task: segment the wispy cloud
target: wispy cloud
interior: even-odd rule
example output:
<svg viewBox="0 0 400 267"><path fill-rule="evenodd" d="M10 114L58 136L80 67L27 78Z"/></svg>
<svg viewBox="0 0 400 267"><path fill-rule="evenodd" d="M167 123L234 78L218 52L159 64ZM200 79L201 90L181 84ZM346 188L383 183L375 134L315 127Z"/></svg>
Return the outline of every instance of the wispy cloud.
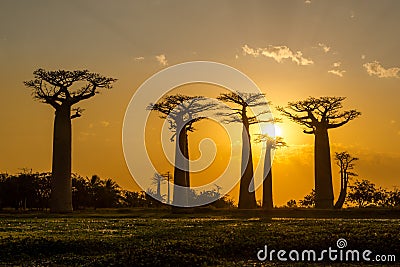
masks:
<svg viewBox="0 0 400 267"><path fill-rule="evenodd" d="M311 4L311 0L305 0L305 4Z"/></svg>
<svg viewBox="0 0 400 267"><path fill-rule="evenodd" d="M332 65L332 66L334 69L328 71L328 73L330 73L337 76L342 77L343 77L343 76L346 71L344 70L340 70L339 67L340 67L342 63L339 60L338 62L334 62Z"/></svg>
<svg viewBox="0 0 400 267"><path fill-rule="evenodd" d="M330 73L334 75L336 75L340 77L343 77L343 75L346 71L345 70L341 70L333 69L334 70L329 70L328 73Z"/></svg>
<svg viewBox="0 0 400 267"><path fill-rule="evenodd" d="M102 121L100 122L103 127L108 127L110 124L110 122L108 121Z"/></svg>
<svg viewBox="0 0 400 267"><path fill-rule="evenodd" d="M140 57L135 57L134 60L137 61L143 61L145 58L142 56L138 56Z"/></svg>
<svg viewBox="0 0 400 267"><path fill-rule="evenodd" d="M366 57L366 55L362 54L361 56L361 60L362 58L364 60Z"/></svg>
<svg viewBox="0 0 400 267"><path fill-rule="evenodd" d="M270 45L265 48L252 48L247 45L242 46L243 54L248 55L255 57L261 56L261 55L269 58L273 58L276 62L281 63L285 59L289 59L299 65L310 65L314 63L311 59L304 58L302 52L300 51L293 52L289 47L285 46L274 46Z"/></svg>
<svg viewBox="0 0 400 267"><path fill-rule="evenodd" d="M260 55L259 49L260 51L261 49L262 48L256 49L250 48L247 44L242 47L242 49L244 54L246 55L250 55L256 57Z"/></svg>
<svg viewBox="0 0 400 267"><path fill-rule="evenodd" d="M374 75L381 78L400 78L400 68L398 67L394 67L386 69L377 61L372 61L374 62L371 62L363 64L363 66L366 70L367 72L370 76L374 76Z"/></svg>
<svg viewBox="0 0 400 267"><path fill-rule="evenodd" d="M333 67L337 68L341 66L341 62L335 62L334 64L333 62Z"/></svg>
<svg viewBox="0 0 400 267"><path fill-rule="evenodd" d="M328 53L331 49L332 48L327 45L323 43L318 43L318 45L321 49L322 47L322 50L326 53Z"/></svg>
<svg viewBox="0 0 400 267"><path fill-rule="evenodd" d="M162 55L155 56L156 60L158 61L161 66L167 66L168 64L168 62L166 58L165 54L160 54Z"/></svg>

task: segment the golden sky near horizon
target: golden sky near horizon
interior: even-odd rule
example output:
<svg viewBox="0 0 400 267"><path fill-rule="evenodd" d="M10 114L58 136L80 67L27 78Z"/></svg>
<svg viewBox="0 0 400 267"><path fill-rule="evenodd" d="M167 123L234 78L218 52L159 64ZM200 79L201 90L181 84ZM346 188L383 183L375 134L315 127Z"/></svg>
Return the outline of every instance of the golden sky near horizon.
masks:
<svg viewBox="0 0 400 267"><path fill-rule="evenodd" d="M312 0L280 1L96 1L92 0L80 1L16 1L6 0L1 2L0 15L0 117L1 121L0 144L0 172L16 173L22 168L31 168L36 171L47 171L51 170L52 134L54 112L50 106L32 100L31 93L22 82L33 78L32 72L39 67L50 70L61 69L86 69L119 79L114 87L79 105L85 109L83 116L73 121L73 171L85 176L96 174L104 178L113 178L124 188L137 189L125 164L122 149L122 124L126 108L136 89L153 74L169 66L188 61L199 60L220 62L238 69L250 77L273 103L273 107L312 96L346 96L345 109L355 108L362 112L362 116L346 125L329 133L332 152L345 150L359 158L356 167L360 179L368 179L383 187L399 186L400 162L400 54L397 50L400 44L399 25L400 2L395 0L333 1ZM300 126L285 120L279 126L289 147L278 150L273 166L275 204L283 205L290 199L301 199L313 189L313 136L303 134ZM339 182L338 169L333 167L335 190ZM200 130L188 137L194 139L208 135ZM193 142L191 153L196 156L197 142Z"/></svg>

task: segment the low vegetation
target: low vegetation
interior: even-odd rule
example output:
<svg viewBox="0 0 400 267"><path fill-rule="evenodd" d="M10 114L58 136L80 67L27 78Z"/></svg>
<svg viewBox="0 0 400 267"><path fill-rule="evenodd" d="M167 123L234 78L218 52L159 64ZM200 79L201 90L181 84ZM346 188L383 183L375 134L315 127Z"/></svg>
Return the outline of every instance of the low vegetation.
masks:
<svg viewBox="0 0 400 267"><path fill-rule="evenodd" d="M167 211L150 209L142 210L118 210L79 213L67 215L53 215L40 213L12 215L6 214L0 215L0 265L75 265L98 266L213 266L217 265L228 266L249 266L260 265L256 253L266 245L271 249L299 250L308 249L321 250L330 247L336 248L336 241L340 238L347 239L348 249L370 250L375 254L400 255L399 241L400 237L400 227L398 220L388 219L318 219L310 218L272 219L266 215L265 211L209 211L198 214L172 214ZM311 266L310 262L303 263L289 262L286 266ZM273 262L274 266L280 262Z"/></svg>

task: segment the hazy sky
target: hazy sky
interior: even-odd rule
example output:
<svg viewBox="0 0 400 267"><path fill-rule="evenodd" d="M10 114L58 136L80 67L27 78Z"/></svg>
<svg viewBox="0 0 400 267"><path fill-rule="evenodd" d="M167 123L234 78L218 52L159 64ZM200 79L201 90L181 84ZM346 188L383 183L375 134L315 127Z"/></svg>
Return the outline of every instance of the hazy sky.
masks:
<svg viewBox="0 0 400 267"><path fill-rule="evenodd" d="M400 45L399 21L400 2L396 0L324 1L320 0L266 1L120 1L20 1L2 0L0 7L0 116L2 124L0 135L0 172L16 173L21 167L40 171L51 170L52 134L54 112L50 106L32 100L31 93L21 82L32 79L32 72L39 67L47 69L86 69L119 79L113 88L79 105L86 109L84 116L73 121L73 171L85 175L97 174L104 178L114 178L123 188L137 189L124 162L121 140L123 116L130 99L142 82L161 69L186 61L205 60L220 62L239 69L253 79L274 105L281 105L310 96L346 96L345 108L357 108L363 115L340 129L330 130L331 152L345 150L360 158L356 170L362 178L369 179L381 186L390 188L399 184L400 164L400 55L397 50ZM303 134L300 126L286 120L279 126L289 147L279 151L274 164L274 191L276 203L280 205L292 198L299 199L311 191L313 185L312 136ZM339 180L336 168L333 169L336 188Z"/></svg>

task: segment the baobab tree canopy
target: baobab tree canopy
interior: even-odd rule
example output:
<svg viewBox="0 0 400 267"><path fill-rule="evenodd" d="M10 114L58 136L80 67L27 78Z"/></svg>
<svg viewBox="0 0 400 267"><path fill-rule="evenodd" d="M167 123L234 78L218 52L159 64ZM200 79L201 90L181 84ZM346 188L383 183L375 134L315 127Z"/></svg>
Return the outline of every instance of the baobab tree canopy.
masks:
<svg viewBox="0 0 400 267"><path fill-rule="evenodd" d="M277 108L282 114L297 123L306 127L303 133L315 135L314 156L316 204L316 208L333 208L333 195L332 176L328 130L342 126L361 115L360 111L354 110L341 111L343 107L342 103L346 97L322 97L318 98L310 97L305 100L294 102L289 102L287 108L279 107Z"/></svg>
<svg viewBox="0 0 400 267"><path fill-rule="evenodd" d="M29 81L23 82L26 86L33 89L33 97L45 103L50 105L56 110L54 124L53 149L51 191L51 203L50 207L52 212L72 212L71 173L71 142L72 138L71 127L71 119L77 118L81 116L82 109L78 108L74 109L75 114L71 115L71 107L81 101L95 96L100 88L111 88L116 79L102 76L96 73L92 73L87 70L65 71L67 70L47 71L41 68L33 72L34 79Z"/></svg>
<svg viewBox="0 0 400 267"><path fill-rule="evenodd" d="M67 103L70 105L76 104L82 100L92 97L98 93L98 89L102 88L106 88L108 89L112 87L112 83L116 81L116 79L102 76L97 73L92 73L87 70L81 70L69 71L65 70L49 71L42 69L38 69L33 72L34 78L36 79L24 82L25 85L33 89L33 97L56 108L60 107L63 103ZM72 90L71 87L75 82L84 82L85 84L78 88Z"/></svg>
<svg viewBox="0 0 400 267"><path fill-rule="evenodd" d="M278 111L295 122L312 130L304 130L304 133L310 134L314 134L318 127L323 127L327 129L337 128L345 124L362 114L356 110L340 111L343 107L342 103L347 97L322 97L318 98L310 97L305 100L293 102L289 102L287 108L277 107Z"/></svg>
<svg viewBox="0 0 400 267"><path fill-rule="evenodd" d="M201 116L201 113L207 110L209 110L215 107L215 104L211 102L207 102L205 97L201 96L190 96L179 94L174 95L169 95L164 97L160 102L148 105L148 109L160 112L161 113L160 118L167 119L169 123L169 128L172 132L176 133L179 128L185 126L186 130L191 132L195 130L192 125L196 122L204 119L207 117ZM172 141L175 134L171 138Z"/></svg>
<svg viewBox="0 0 400 267"><path fill-rule="evenodd" d="M257 94L253 93L233 92L221 94L217 99L227 103L231 103L236 105L236 107L232 107L228 112L219 112L218 115L223 116L223 122L227 123L236 122L243 123L248 125L255 124L261 122L271 122L271 120L266 121L264 120L260 120L258 117L263 114L270 113L270 110L264 110L261 112L252 116L247 113L247 108L250 107L266 106L270 103L265 100L265 95L261 93Z"/></svg>

